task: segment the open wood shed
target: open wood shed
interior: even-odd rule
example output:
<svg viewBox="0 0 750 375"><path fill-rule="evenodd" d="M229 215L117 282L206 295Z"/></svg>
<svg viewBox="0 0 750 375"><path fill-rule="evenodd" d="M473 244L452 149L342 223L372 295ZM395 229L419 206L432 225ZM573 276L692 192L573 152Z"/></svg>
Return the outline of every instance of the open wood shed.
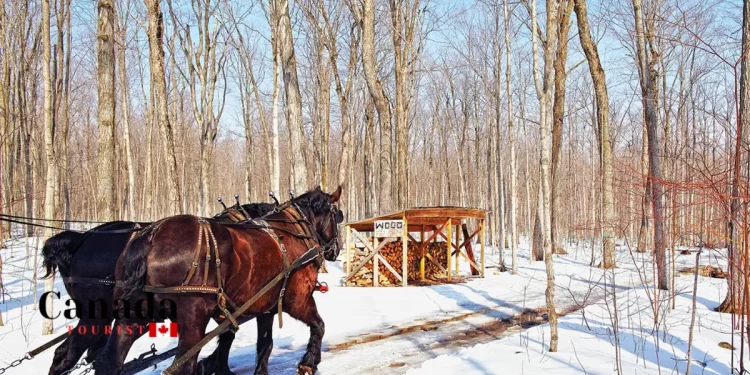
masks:
<svg viewBox="0 0 750 375"><path fill-rule="evenodd" d="M346 242L345 246L346 256L346 276L343 283L349 282L367 263L372 262L373 278L373 286L378 286L380 264L404 286L408 286L409 258L419 257L419 275L421 280L425 280L425 263L430 262L439 269L449 282L459 270L459 259L463 258L469 263L473 275L484 277L485 239L485 229L486 211L481 209L460 207L417 207L345 224ZM380 252L387 243L400 240L402 246L401 265L390 263ZM376 222L393 221L401 220L403 224L399 234L391 230L391 237L376 237ZM445 244L447 258L443 258L445 265L425 251L429 244L440 241ZM358 262L353 262L357 244L364 249L366 256ZM480 250L479 261L473 256L472 241L478 236ZM467 224L471 224L474 233L469 233Z"/></svg>

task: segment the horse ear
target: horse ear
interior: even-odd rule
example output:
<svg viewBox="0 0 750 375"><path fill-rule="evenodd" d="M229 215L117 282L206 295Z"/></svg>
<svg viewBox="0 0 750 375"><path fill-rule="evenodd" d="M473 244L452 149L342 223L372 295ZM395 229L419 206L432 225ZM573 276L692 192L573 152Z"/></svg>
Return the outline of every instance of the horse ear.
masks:
<svg viewBox="0 0 750 375"><path fill-rule="evenodd" d="M339 185L336 191L332 194L331 195L331 203L335 203L338 202L341 197L342 187L342 185Z"/></svg>
<svg viewBox="0 0 750 375"><path fill-rule="evenodd" d="M316 191L320 191L318 192L322 191L321 187L322 186L318 185L312 190Z"/></svg>

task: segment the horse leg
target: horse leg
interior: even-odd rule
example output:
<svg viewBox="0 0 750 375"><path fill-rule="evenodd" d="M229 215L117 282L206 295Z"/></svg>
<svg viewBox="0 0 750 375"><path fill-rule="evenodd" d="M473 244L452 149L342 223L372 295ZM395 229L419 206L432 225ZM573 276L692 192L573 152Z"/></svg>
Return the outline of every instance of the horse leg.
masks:
<svg viewBox="0 0 750 375"><path fill-rule="evenodd" d="M198 375L204 375L216 374L219 375L236 375L229 369L228 362L229 353L231 345L235 338L235 332L231 331L226 331L219 335L218 340L218 345L215 351L207 357L199 361L198 366Z"/></svg>
<svg viewBox="0 0 750 375"><path fill-rule="evenodd" d="M103 337L102 332L102 327L98 324L92 324L92 321L82 318L78 323L76 327L72 328L68 337L55 351L51 368L50 366L49 375L58 375L64 373L76 365L83 353ZM93 326L97 326L97 333L92 332ZM88 358L86 362L91 362Z"/></svg>
<svg viewBox="0 0 750 375"><path fill-rule="evenodd" d="M177 319L180 331L175 358L180 358L205 337L205 331L211 316L205 310L195 307L181 312ZM198 353L191 357L179 367L171 374L178 375L192 375L197 372L197 363ZM180 305L189 306L199 306L205 302L205 299L198 297L193 298L180 299Z"/></svg>
<svg viewBox="0 0 750 375"><path fill-rule="evenodd" d="M256 348L256 366L254 375L268 375L268 362L273 346L273 340L272 336L273 326L273 321L274 313L267 313L257 317L257 328L258 334Z"/></svg>
<svg viewBox="0 0 750 375"><path fill-rule="evenodd" d="M310 327L310 337L308 342L307 349L298 366L297 374L302 375L313 375L317 369L317 365L321 362L321 348L322 340L325 330L324 323L318 312L314 298L310 295L305 303L297 303L289 304L288 312L290 316L306 324Z"/></svg>
<svg viewBox="0 0 750 375"><path fill-rule="evenodd" d="M98 354L94 363L95 374L116 375L121 373L123 365L129 351L133 344L139 337L148 332L148 325L142 321L137 321L130 319L116 319L112 331L105 345Z"/></svg>
<svg viewBox="0 0 750 375"><path fill-rule="evenodd" d="M93 344L88 348L87 354L85 358L88 364L89 363L93 362L106 344L109 335L104 334L100 334ZM104 332L111 327L111 321L103 321L98 324L100 332Z"/></svg>

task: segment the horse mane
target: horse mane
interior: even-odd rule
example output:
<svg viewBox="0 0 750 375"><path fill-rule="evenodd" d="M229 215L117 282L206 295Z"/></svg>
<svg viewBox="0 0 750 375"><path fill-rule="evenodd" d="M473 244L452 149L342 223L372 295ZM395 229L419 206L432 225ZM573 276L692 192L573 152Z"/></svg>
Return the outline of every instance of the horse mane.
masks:
<svg viewBox="0 0 750 375"><path fill-rule="evenodd" d="M330 210L330 196L322 191L319 186L293 199L293 202L301 208L310 210L312 214L316 215L324 213Z"/></svg>
<svg viewBox="0 0 750 375"><path fill-rule="evenodd" d="M275 209L275 205L271 203L252 203L248 204L245 204L241 206L247 213L251 218L257 218L262 216L274 210Z"/></svg>

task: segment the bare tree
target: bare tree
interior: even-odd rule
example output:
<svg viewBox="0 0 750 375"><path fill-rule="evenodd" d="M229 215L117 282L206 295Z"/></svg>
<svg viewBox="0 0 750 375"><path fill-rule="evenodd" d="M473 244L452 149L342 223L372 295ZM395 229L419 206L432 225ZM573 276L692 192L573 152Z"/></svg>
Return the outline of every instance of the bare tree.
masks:
<svg viewBox="0 0 750 375"><path fill-rule="evenodd" d="M517 256L518 247L517 208L516 179L517 181L516 139L513 118L512 84L511 77L511 72L512 68L511 61L511 55L510 22L508 10L508 0L503 0L504 24L504 30L506 50L506 87L508 119L508 131L510 159L510 173L509 184L510 206L510 222L512 258L512 274L517 274Z"/></svg>
<svg viewBox="0 0 750 375"><path fill-rule="evenodd" d="M590 72L594 86L596 104L597 136L601 168L600 175L602 190L604 224L603 228L603 260L601 265L604 269L616 267L614 240L614 234L612 228L615 218L613 186L612 147L609 128L609 97L606 84L605 73L601 65L597 47L592 39L589 25L585 0L575 0L575 9L578 25L580 42L588 61Z"/></svg>
<svg viewBox="0 0 750 375"><path fill-rule="evenodd" d="M169 196L169 208L171 212L180 212L183 206L180 182L177 170L177 164L173 131L170 122L168 112L165 67L163 45L163 34L164 30L163 15L160 9L159 0L146 0L148 16L148 36L150 56L150 68L156 114L156 118L159 125L164 143L165 154L167 161Z"/></svg>
<svg viewBox="0 0 750 375"><path fill-rule="evenodd" d="M356 18L362 29L362 58L363 70L369 93L376 108L380 129L380 204L378 212L382 212L390 210L393 204L391 183L392 177L392 142L391 110L389 101L382 84L378 77L375 62L375 21L375 13L374 0L363 0L361 9L357 4L352 5Z"/></svg>
<svg viewBox="0 0 750 375"><path fill-rule="evenodd" d="M42 44L43 48L42 67L42 76L44 95L44 108L43 106L45 151L47 168L46 175L46 183L44 205L44 214L46 219L54 219L55 215L56 175L56 164L54 142L54 130L53 116L54 110L53 105L52 82L52 78L50 70L51 56L50 21L50 0L42 0ZM44 319L42 327L42 334L47 335L52 334L53 326L51 319ZM45 280L44 284L45 292L51 292L54 287L54 275L52 275ZM51 313L53 305L51 297L47 297L44 302L46 305L46 311ZM49 228L45 230L45 237L50 237L54 234ZM48 225L53 226L55 222L49 221Z"/></svg>
<svg viewBox="0 0 750 375"><path fill-rule="evenodd" d="M124 133L126 168L127 166L127 217L131 220L135 220L135 169L133 153L132 149L130 115L130 86L126 73L127 27L129 11L129 0L119 11L120 16L115 18L118 38L118 54L119 76L121 95L121 104L122 108L121 113ZM128 9L128 14L125 14L124 9Z"/></svg>
<svg viewBox="0 0 750 375"><path fill-rule="evenodd" d="M394 49L395 97L396 143L396 170L397 176L396 203L399 208L405 208L408 204L408 154L409 136L408 125L409 104L413 74L420 49L418 32L420 32L422 19L424 13L419 0L390 0L392 28L392 37Z"/></svg>
<svg viewBox="0 0 750 375"><path fill-rule="evenodd" d="M541 142L540 177L542 208L541 220L544 246L545 264L547 276L547 287L545 293L551 332L550 343L550 352L557 351L558 338L557 327L557 314L555 310L554 297L555 279L552 255L553 246L552 242L551 213L551 182L552 132L551 96L553 88L553 58L557 35L557 3L553 0L546 0L547 19L546 24L546 37L544 41L544 69L541 79L537 51L537 29L536 0L533 0L531 8L532 26L533 71L537 93L540 104L540 138Z"/></svg>
<svg viewBox="0 0 750 375"><path fill-rule="evenodd" d="M115 72L114 33L115 19L114 8L112 0L98 0L97 42L97 81L99 142L97 158L98 192L97 197L100 217L109 220L114 219L116 211L115 172Z"/></svg>
<svg viewBox="0 0 750 375"><path fill-rule="evenodd" d="M658 125L655 88L658 82L658 78L655 69L653 20L646 20L643 14L641 0L632 0L635 20L636 42L638 67L642 96L642 100L645 114L644 119L647 127L649 164L649 172L648 176L653 210L654 224L654 252L656 260L658 283L659 289L668 290L669 286L666 264L666 245L664 235L664 219L662 203L662 190L660 152L660 147L658 135ZM644 26L646 22L650 23L648 37L644 32Z"/></svg>
<svg viewBox="0 0 750 375"><path fill-rule="evenodd" d="M281 65L283 73L286 103L286 122L290 135L290 153L292 161L292 187L299 192L307 191L307 176L305 162L302 150L302 139L304 135L302 124L302 104L297 73L297 69L289 10L288 0L273 0L273 5L278 31L279 52L281 57Z"/></svg>
<svg viewBox="0 0 750 375"><path fill-rule="evenodd" d="M750 2L745 1L743 7L742 40L742 51L746 51L741 55L739 89L739 103L736 133L734 143L735 148L732 163L732 186L730 208L730 216L728 225L729 235L729 250L728 259L729 277L727 278L728 292L724 300L716 310L722 312L740 314L750 314L750 297L747 284L748 270L748 246L747 241L742 239L748 228L747 216L743 214L741 191L742 175L748 172L742 168L747 168L748 159L743 160L742 154L746 152L747 138L750 131L750 60L747 56L747 51L750 51ZM743 307L743 300L747 305Z"/></svg>
<svg viewBox="0 0 750 375"><path fill-rule="evenodd" d="M555 26L558 30L558 41L554 58L554 83L552 117L552 161L551 184L552 188L551 201L551 218L552 242L553 250L561 246L559 235L559 230L560 208L558 203L559 187L558 169L560 162L560 151L561 147L566 93L567 67L568 35L573 4L573 0L564 0L559 2L559 8L557 16L557 22Z"/></svg>
<svg viewBox="0 0 750 375"><path fill-rule="evenodd" d="M224 81L223 91L217 95L217 83L221 77L225 77L226 45L220 42L220 35L224 29L224 23L217 19L217 12L222 2L213 3L209 0L198 3L194 3L191 8L196 21L198 34L196 38L191 38L191 27L181 22L170 2L170 13L174 24L181 30L176 33L186 62L186 72L178 66L178 69L188 84L192 101L193 114L198 124L199 134L200 155L199 214L208 216L212 200L210 170L212 165L214 148L219 124L224 108L227 86Z"/></svg>

